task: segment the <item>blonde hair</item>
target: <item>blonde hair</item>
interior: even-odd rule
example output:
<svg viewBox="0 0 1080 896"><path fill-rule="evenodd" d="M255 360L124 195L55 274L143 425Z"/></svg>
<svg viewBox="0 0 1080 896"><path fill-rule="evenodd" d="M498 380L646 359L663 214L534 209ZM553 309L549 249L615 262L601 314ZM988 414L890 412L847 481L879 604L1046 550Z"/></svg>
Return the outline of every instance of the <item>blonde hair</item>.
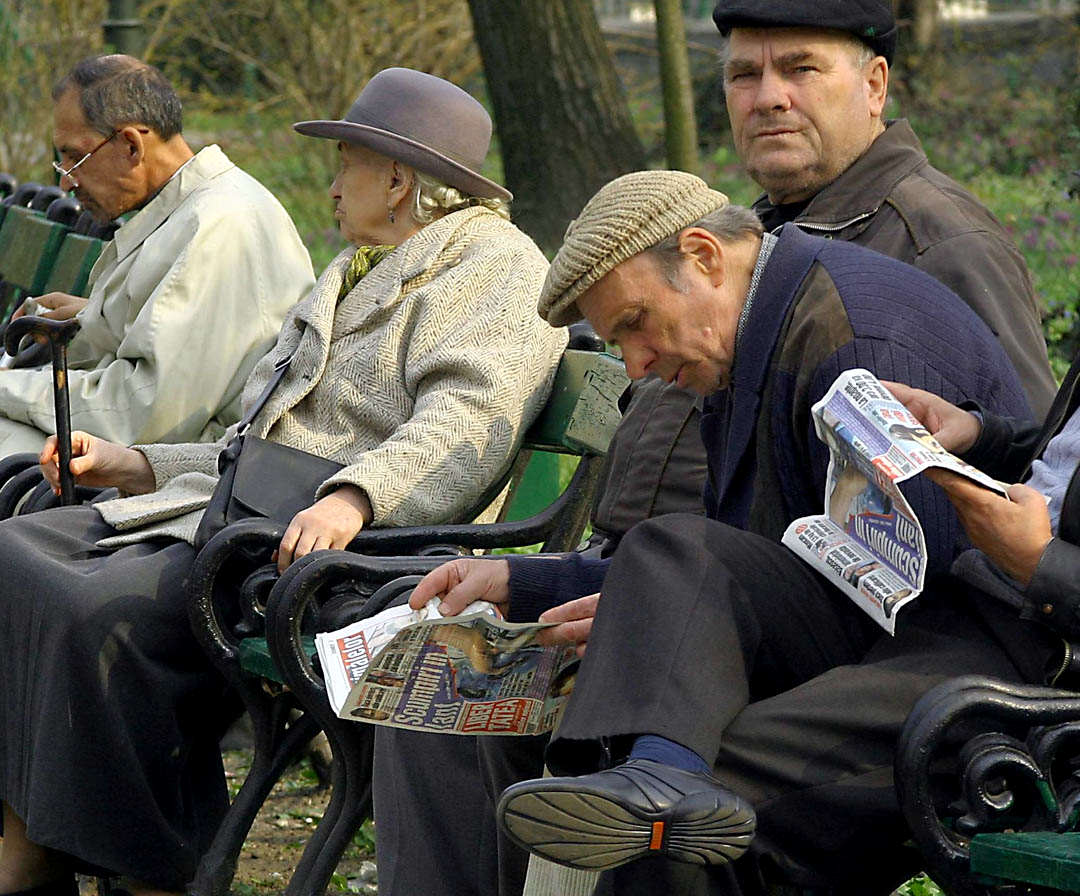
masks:
<svg viewBox="0 0 1080 896"><path fill-rule="evenodd" d="M474 206L482 206L498 214L506 220L510 219L509 203L505 199L476 197L463 192L427 174L414 170L415 182L412 209L412 216L417 223L425 225L446 214Z"/></svg>

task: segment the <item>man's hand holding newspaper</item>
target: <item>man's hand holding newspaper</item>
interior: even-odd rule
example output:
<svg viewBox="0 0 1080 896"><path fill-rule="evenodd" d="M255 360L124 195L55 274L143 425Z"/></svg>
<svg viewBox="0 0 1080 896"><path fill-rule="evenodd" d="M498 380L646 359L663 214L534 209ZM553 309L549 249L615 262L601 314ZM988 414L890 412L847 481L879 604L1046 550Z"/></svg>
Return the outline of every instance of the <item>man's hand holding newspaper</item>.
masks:
<svg viewBox="0 0 1080 896"><path fill-rule="evenodd" d="M981 550L1004 572L1023 585L1028 584L1052 534L1044 496L1028 486L1017 484L1008 486L1007 499L948 470L934 468L926 471L926 475L943 488L954 506L972 544ZM928 392L888 381L882 383L917 418L947 451L962 454L972 447L980 432L981 424L977 417Z"/></svg>
<svg viewBox="0 0 1080 896"><path fill-rule="evenodd" d="M442 616L458 615L470 604L478 600L493 603L505 616L509 602L509 564L504 560L477 558L458 558L439 567L426 575L413 592L408 604L415 610L422 609L431 599L439 598L438 610ZM552 625L537 635L537 643L544 645L570 644L575 646L578 656L583 656L591 629L600 594L592 594L549 609L540 615L539 621Z"/></svg>
<svg viewBox="0 0 1080 896"><path fill-rule="evenodd" d="M897 611L922 591L927 559L923 530L898 485L923 471L944 486L956 502L971 504L970 525L977 525L985 514L986 501L1008 502L1008 488L950 454L949 449L964 451L972 446L981 428L978 418L929 393L892 383L893 394L867 370L855 369L842 373L812 410L816 432L830 448L824 515L797 518L784 533L783 543L830 580L890 633L894 633Z"/></svg>

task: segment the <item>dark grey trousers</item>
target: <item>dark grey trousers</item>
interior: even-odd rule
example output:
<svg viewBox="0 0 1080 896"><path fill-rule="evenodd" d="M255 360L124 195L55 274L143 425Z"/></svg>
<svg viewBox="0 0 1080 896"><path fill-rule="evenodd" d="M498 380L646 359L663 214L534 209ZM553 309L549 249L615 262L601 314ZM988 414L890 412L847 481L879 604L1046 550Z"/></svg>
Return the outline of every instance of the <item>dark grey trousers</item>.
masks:
<svg viewBox="0 0 1080 896"><path fill-rule="evenodd" d="M694 749L714 765L716 777L755 805L759 829L749 853L730 869L701 869L655 861L634 862L606 876L597 893L762 893L766 879L867 894L890 891L918 859L902 848L907 835L894 795L892 769L896 738L914 702L940 680L959 674L985 674L1018 681L1022 676L971 603L977 597L950 577L930 588L899 615L896 638L885 634L848 600L781 545L700 517L677 514L641 523L624 538L605 580L600 608L574 693L546 756L554 773L584 774L623 757L635 734L656 733Z"/></svg>

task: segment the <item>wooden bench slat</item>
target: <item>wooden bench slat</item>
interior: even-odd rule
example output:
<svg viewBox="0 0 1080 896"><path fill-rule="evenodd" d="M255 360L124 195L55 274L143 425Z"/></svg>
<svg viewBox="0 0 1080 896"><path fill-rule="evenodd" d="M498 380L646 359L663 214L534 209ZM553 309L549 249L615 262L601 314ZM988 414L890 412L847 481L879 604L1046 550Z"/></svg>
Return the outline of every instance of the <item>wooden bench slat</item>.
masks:
<svg viewBox="0 0 1080 896"><path fill-rule="evenodd" d="M72 295L84 295L90 272L104 246L103 240L92 237L69 232L63 239L53 265L41 293L62 292Z"/></svg>
<svg viewBox="0 0 1080 896"><path fill-rule="evenodd" d="M259 677L282 684L283 680L271 657L265 637L254 637L241 640L239 644L240 666L247 673L255 677ZM301 636L301 642L305 651L313 658L316 653L313 636Z"/></svg>
<svg viewBox="0 0 1080 896"><path fill-rule="evenodd" d="M29 295L41 295L68 227L49 220L39 213L20 207L14 207L9 209L0 228L0 270L5 280Z"/></svg>
<svg viewBox="0 0 1080 896"><path fill-rule="evenodd" d="M970 868L973 873L1002 880L1019 881L1030 884L1054 888L1072 893L1080 893L1080 833L1020 832L978 834L972 839L970 853Z"/></svg>

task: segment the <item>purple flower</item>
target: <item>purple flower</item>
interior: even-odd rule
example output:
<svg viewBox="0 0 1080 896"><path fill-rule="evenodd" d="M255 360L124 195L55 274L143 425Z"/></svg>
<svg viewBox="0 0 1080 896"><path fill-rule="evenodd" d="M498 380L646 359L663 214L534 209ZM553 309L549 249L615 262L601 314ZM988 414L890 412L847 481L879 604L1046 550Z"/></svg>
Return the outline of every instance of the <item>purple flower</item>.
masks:
<svg viewBox="0 0 1080 896"><path fill-rule="evenodd" d="M1070 254L1063 259L1063 263L1066 268L1071 268L1077 265L1080 260L1076 254Z"/></svg>
<svg viewBox="0 0 1080 896"><path fill-rule="evenodd" d="M1024 236L1022 241L1024 246L1029 249L1036 249L1039 245L1039 237L1037 233L1033 231L1028 231Z"/></svg>
<svg viewBox="0 0 1080 896"><path fill-rule="evenodd" d="M1052 235L1048 235L1044 243L1044 248L1048 251L1053 252L1057 251L1060 247L1058 242Z"/></svg>
<svg viewBox="0 0 1080 896"><path fill-rule="evenodd" d="M1049 223L1049 219L1044 215L1040 214L1032 215L1032 223L1039 227L1043 227Z"/></svg>
<svg viewBox="0 0 1080 896"><path fill-rule="evenodd" d="M1061 224L1067 224L1072 220L1072 216L1068 210L1062 209L1054 211L1052 216L1054 221Z"/></svg>

